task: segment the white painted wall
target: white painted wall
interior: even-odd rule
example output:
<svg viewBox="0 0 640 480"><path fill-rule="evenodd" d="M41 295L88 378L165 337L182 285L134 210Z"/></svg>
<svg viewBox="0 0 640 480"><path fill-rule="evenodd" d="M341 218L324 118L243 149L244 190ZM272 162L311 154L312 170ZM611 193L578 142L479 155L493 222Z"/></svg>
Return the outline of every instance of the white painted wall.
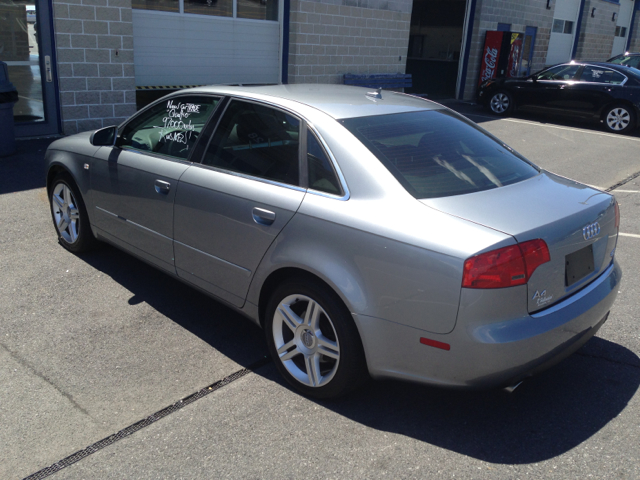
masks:
<svg viewBox="0 0 640 480"><path fill-rule="evenodd" d="M619 55L625 52L626 45L630 31L632 14L634 5L633 0L620 0L620 7L616 22L616 26L626 27L627 31L625 37L614 37L614 39L611 56Z"/></svg>
<svg viewBox="0 0 640 480"><path fill-rule="evenodd" d="M574 22L572 34L556 33L552 32L550 36L549 44L547 52L546 64L549 65L569 61L571 58L571 53L574 42L580 5L580 0L556 0L554 10L554 19L568 20Z"/></svg>
<svg viewBox="0 0 640 480"><path fill-rule="evenodd" d="M140 10L134 9L133 16L135 77L137 86L192 85L223 83L279 83L281 75L280 60L280 22L241 19Z"/></svg>

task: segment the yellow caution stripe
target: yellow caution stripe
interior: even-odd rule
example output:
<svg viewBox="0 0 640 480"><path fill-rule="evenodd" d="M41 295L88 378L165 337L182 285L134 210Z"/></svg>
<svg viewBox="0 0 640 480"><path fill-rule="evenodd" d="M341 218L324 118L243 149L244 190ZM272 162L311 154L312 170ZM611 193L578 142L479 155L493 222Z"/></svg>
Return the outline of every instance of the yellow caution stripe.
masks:
<svg viewBox="0 0 640 480"><path fill-rule="evenodd" d="M172 86L136 86L136 90L172 90L192 88L199 87L203 85L174 85Z"/></svg>

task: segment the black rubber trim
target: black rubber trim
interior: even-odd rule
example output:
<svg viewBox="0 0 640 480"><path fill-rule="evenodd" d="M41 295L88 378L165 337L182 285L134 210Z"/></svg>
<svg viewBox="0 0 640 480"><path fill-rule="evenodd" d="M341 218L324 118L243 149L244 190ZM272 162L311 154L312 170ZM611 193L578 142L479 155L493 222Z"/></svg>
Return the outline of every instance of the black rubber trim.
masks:
<svg viewBox="0 0 640 480"><path fill-rule="evenodd" d="M188 396L183 398L177 402L154 413L146 418L131 425L110 436L103 439L41 470L26 477L24 480L35 480L45 478L85 458L98 451L119 441L200 399L224 387L263 366L271 362L267 356L245 368L240 370Z"/></svg>

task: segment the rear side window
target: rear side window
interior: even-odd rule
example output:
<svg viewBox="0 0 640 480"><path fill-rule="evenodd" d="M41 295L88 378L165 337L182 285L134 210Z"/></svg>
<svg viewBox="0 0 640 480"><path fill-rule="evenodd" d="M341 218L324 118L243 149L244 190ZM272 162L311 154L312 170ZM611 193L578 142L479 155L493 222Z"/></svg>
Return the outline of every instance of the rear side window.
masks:
<svg viewBox="0 0 640 480"><path fill-rule="evenodd" d="M319 191L335 195L339 195L342 193L338 179L330 161L320 143L314 134L308 131L307 138L308 183L309 188Z"/></svg>
<svg viewBox="0 0 640 480"><path fill-rule="evenodd" d="M619 85L625 80L625 76L617 72L604 68L592 66L586 66L582 72L580 80L584 82L605 83Z"/></svg>
<svg viewBox="0 0 640 480"><path fill-rule="evenodd" d="M538 171L533 165L481 130L471 122L457 117L454 113L444 110L426 111L345 119L340 122L359 139L385 166L415 198L432 198L471 193L496 188L515 183L537 175Z"/></svg>
<svg viewBox="0 0 640 480"><path fill-rule="evenodd" d="M118 140L118 146L125 149L156 153L182 159L186 159L193 148L201 131L217 105L219 98L203 96L183 96L169 99L161 102L133 118L121 131Z"/></svg>
<svg viewBox="0 0 640 480"><path fill-rule="evenodd" d="M203 164L223 169L292 185L299 185L299 133L300 123L298 119L282 111L252 103L234 100L230 104L221 119L203 159Z"/></svg>

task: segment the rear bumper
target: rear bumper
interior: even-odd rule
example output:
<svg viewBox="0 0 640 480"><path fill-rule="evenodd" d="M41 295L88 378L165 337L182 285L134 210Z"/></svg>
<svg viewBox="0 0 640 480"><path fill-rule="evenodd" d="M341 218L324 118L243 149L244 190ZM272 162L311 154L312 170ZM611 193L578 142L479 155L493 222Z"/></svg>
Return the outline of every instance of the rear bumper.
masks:
<svg viewBox="0 0 640 480"><path fill-rule="evenodd" d="M513 306L492 302L495 317L500 319L488 318L479 301L460 311L456 327L450 334L439 335L372 317L354 315L362 337L370 373L375 378L394 378L449 387L486 388L510 385L551 366L573 353L591 338L605 321L616 297L622 272L615 262L588 286L556 305L536 314L505 318L505 314L516 310ZM450 344L449 351L420 344L421 337Z"/></svg>

